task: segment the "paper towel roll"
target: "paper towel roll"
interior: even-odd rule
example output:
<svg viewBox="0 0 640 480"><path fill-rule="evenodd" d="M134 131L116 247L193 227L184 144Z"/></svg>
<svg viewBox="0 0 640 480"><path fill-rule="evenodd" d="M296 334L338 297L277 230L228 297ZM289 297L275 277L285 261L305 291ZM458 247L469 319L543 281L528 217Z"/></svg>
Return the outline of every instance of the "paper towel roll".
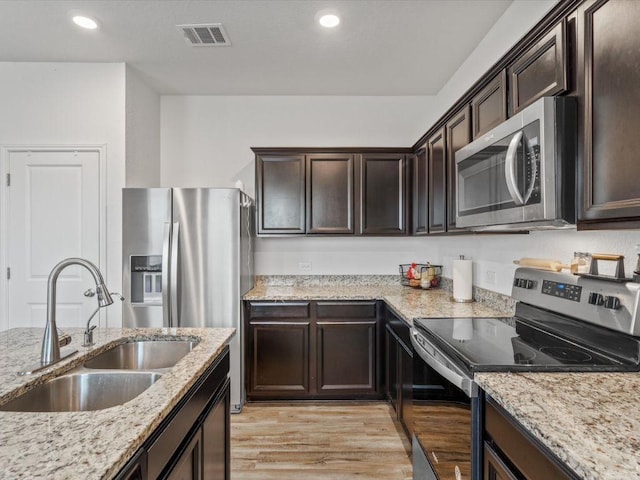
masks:
<svg viewBox="0 0 640 480"><path fill-rule="evenodd" d="M453 299L457 302L469 302L473 301L472 290L472 282L473 278L472 267L472 261L467 259L459 259L453 261Z"/></svg>

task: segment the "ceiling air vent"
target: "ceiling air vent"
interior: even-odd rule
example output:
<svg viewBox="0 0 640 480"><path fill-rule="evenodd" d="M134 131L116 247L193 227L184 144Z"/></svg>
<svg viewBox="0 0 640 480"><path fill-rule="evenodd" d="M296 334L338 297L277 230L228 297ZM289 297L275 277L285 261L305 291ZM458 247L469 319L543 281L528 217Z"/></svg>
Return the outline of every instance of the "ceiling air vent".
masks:
<svg viewBox="0 0 640 480"><path fill-rule="evenodd" d="M182 31L187 42L193 46L230 46L231 42L222 24L218 23L214 24L200 24L180 25L176 26Z"/></svg>

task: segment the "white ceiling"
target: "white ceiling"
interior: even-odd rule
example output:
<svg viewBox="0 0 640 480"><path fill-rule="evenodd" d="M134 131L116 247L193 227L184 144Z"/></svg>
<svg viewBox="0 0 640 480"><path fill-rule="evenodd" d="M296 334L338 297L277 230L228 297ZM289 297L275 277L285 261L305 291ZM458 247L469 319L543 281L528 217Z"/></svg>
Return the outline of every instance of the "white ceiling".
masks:
<svg viewBox="0 0 640 480"><path fill-rule="evenodd" d="M0 0L0 61L125 62L135 68L155 90L163 94L265 95L431 95L437 93L511 4L512 0L110 0ZM180 23L223 23L232 43L230 47L189 47L176 27ZM340 14L341 24L333 30L323 29L315 21L316 12L331 8ZM83 31L70 22L71 13L86 13L100 22L99 31Z"/></svg>

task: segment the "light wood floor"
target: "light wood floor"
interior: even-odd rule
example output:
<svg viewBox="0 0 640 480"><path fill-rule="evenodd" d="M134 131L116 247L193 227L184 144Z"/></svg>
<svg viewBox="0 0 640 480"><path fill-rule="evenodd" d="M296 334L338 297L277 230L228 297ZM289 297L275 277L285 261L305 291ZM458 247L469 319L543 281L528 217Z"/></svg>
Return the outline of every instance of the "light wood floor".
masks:
<svg viewBox="0 0 640 480"><path fill-rule="evenodd" d="M407 480L412 478L412 466L408 455L409 443L399 431L401 427L392 418L392 407L385 403L273 403L246 404L241 414L231 416L231 480L314 480L318 479L337 480L357 479L386 480Z"/></svg>

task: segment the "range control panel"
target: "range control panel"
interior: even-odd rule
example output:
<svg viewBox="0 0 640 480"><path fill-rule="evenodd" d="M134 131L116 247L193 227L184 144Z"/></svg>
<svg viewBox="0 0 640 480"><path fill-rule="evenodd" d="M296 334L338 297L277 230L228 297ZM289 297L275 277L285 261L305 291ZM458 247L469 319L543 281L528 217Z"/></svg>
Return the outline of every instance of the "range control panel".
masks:
<svg viewBox="0 0 640 480"><path fill-rule="evenodd" d="M512 290L512 298L517 301L568 316L640 337L640 283L628 282L614 282L604 279L583 277L566 273L559 273L520 267L515 272Z"/></svg>
<svg viewBox="0 0 640 480"><path fill-rule="evenodd" d="M582 287L577 285L546 280L543 280L542 287L542 293L545 294L577 302L580 302Z"/></svg>

